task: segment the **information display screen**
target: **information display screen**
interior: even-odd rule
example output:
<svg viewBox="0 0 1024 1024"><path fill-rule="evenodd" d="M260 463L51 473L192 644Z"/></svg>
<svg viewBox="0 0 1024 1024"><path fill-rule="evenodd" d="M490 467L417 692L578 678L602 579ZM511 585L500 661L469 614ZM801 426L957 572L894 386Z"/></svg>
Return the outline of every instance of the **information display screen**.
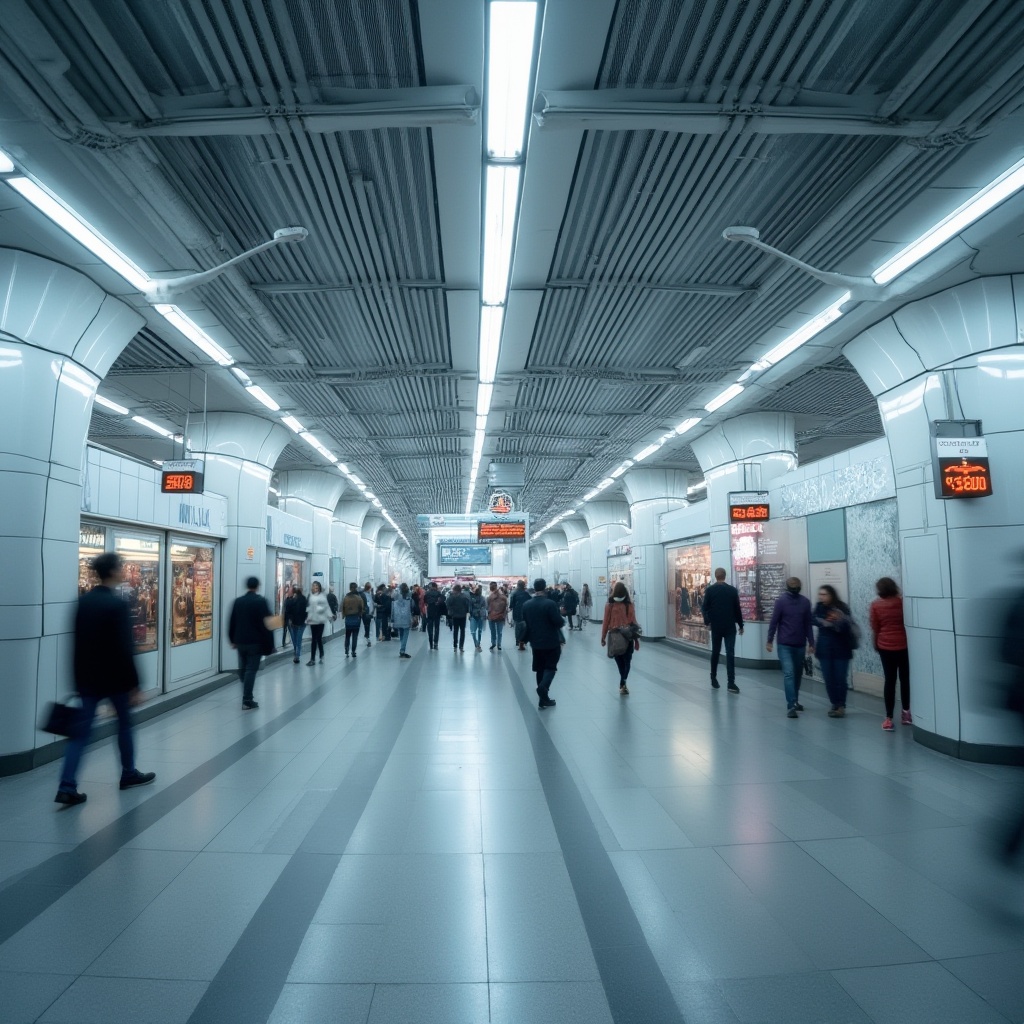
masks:
<svg viewBox="0 0 1024 1024"><path fill-rule="evenodd" d="M162 471L161 476L161 493L190 493L197 494L203 492L203 475L191 472Z"/></svg>
<svg viewBox="0 0 1024 1024"><path fill-rule="evenodd" d="M478 542L526 542L526 524L524 520L507 522L491 521L478 521Z"/></svg>
<svg viewBox="0 0 1024 1024"><path fill-rule="evenodd" d="M439 544L438 563L444 565L458 565L462 566L485 565L491 565L491 547L487 545L459 545Z"/></svg>
<svg viewBox="0 0 1024 1024"><path fill-rule="evenodd" d="M971 458L939 459L940 496L944 498L963 498L989 496L992 492L992 487L988 457L969 457Z"/></svg>
<svg viewBox="0 0 1024 1024"><path fill-rule="evenodd" d="M739 505L730 505L730 522L762 522L770 519L768 502L759 502Z"/></svg>

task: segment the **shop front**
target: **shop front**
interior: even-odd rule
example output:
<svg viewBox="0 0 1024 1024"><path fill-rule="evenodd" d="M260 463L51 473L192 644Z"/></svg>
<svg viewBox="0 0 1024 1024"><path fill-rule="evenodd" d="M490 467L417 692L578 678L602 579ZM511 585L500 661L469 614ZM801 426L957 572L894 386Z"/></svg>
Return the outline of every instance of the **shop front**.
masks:
<svg viewBox="0 0 1024 1024"><path fill-rule="evenodd" d="M704 595L711 578L711 554L710 537L697 537L666 549L666 577L668 584L668 612L665 636L703 647L708 644L708 630L704 624L702 611Z"/></svg>
<svg viewBox="0 0 1024 1024"><path fill-rule="evenodd" d="M275 615L282 614L285 601L298 586L308 596L311 583L312 524L292 514L267 506L267 554L266 565L274 568L272 603ZM287 646L287 633L281 632L280 645ZM322 576L318 581L323 585Z"/></svg>

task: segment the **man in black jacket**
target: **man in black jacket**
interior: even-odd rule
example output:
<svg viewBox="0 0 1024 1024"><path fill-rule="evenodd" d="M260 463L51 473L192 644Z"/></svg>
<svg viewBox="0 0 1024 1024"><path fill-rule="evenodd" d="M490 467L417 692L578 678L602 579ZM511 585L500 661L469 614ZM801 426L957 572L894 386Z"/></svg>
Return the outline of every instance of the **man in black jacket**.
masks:
<svg viewBox="0 0 1024 1024"><path fill-rule="evenodd" d="M579 604L579 596L570 583L565 583L561 598L561 606L568 621L568 626L571 631L582 627L573 626L573 620L576 615Z"/></svg>
<svg viewBox="0 0 1024 1024"><path fill-rule="evenodd" d="M525 581L520 579L508 600L508 607L512 614L513 620L517 633L519 632L518 624L522 621L522 609L531 598L531 594L527 591ZM519 641L517 636L516 640L519 651L525 651L525 643Z"/></svg>
<svg viewBox="0 0 1024 1024"><path fill-rule="evenodd" d="M547 596L545 579L536 579L534 583L534 596L523 605L522 614L526 624L527 640L531 645L533 658L532 666L537 678L537 691L540 709L556 706L556 701L549 698L549 690L555 676L561 652L561 629L566 623L559 611L557 604Z"/></svg>
<svg viewBox="0 0 1024 1024"><path fill-rule="evenodd" d="M98 703L109 698L116 711L119 725L118 740L122 769L120 788L124 790L154 782L155 772L143 773L135 768L130 706L138 701L139 681L133 658L133 647L128 606L114 589L125 579L122 559L115 553L107 552L94 559L93 566L100 583L80 598L75 620L73 666L75 688L83 703L73 736L68 740L59 788L54 802L69 806L85 802L87 796L77 790L77 772L84 749L88 743Z"/></svg>
<svg viewBox="0 0 1024 1024"><path fill-rule="evenodd" d="M253 697L254 680L263 655L272 653L274 644L273 635L266 625L266 619L272 615L266 599L257 593L260 583L255 576L246 579L247 593L234 601L230 616L228 634L231 646L237 650L239 662L238 674L243 686L243 709L255 709L260 707Z"/></svg>
<svg viewBox="0 0 1024 1024"><path fill-rule="evenodd" d="M735 641L737 633L743 635L743 622L738 590L725 582L726 571L718 567L715 571L715 583L707 587L702 606L703 622L711 628L712 645L711 658L711 687L717 689L720 685L717 679L717 670L723 641L725 646L728 691L737 695L740 691L735 682Z"/></svg>

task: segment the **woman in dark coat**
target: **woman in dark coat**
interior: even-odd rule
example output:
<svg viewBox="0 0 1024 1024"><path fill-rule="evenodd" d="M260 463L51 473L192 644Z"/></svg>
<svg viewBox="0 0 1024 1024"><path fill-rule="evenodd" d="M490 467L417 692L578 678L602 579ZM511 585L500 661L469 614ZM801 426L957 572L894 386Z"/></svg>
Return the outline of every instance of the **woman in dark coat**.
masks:
<svg viewBox="0 0 1024 1024"><path fill-rule="evenodd" d="M845 716L846 701L849 682L849 670L853 652L853 625L849 607L840 600L834 587L825 583L818 590L818 602L812 613L813 623L818 629L815 651L821 666L822 675L831 705L827 716L837 718Z"/></svg>

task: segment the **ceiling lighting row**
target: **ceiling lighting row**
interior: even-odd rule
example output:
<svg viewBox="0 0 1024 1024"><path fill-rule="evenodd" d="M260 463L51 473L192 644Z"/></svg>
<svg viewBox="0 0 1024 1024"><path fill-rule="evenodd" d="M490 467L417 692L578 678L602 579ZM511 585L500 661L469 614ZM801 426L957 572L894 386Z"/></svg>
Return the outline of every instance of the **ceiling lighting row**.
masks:
<svg viewBox="0 0 1024 1024"><path fill-rule="evenodd" d="M492 401L518 221L523 167L526 153L528 110L539 6L532 0L490 0L488 7L487 78L485 86L486 133L484 167L484 206L482 222L481 302L478 355L478 381L473 453L465 514L471 513L486 436L486 423Z"/></svg>

